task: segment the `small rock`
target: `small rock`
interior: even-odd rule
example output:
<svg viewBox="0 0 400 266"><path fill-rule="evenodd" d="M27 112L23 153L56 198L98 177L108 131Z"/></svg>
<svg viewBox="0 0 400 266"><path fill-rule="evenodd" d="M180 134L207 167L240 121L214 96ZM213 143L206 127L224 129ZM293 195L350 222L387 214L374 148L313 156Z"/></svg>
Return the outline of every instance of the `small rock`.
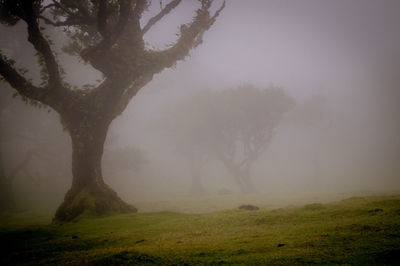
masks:
<svg viewBox="0 0 400 266"><path fill-rule="evenodd" d="M276 246L278 247L282 247L286 245L282 243L281 243L280 243Z"/></svg>
<svg viewBox="0 0 400 266"><path fill-rule="evenodd" d="M239 206L239 209L246 210L254 211L255 210L259 210L259 207L253 205L247 204L249 205L243 205Z"/></svg>
<svg viewBox="0 0 400 266"><path fill-rule="evenodd" d="M77 239L79 237L75 235L73 237L72 235L72 239Z"/></svg>

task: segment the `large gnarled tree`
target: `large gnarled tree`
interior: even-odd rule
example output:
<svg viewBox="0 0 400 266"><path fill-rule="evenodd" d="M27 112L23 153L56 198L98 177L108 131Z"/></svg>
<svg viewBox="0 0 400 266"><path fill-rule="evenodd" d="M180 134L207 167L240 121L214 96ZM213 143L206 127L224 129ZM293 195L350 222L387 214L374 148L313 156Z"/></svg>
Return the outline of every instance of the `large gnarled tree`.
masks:
<svg viewBox="0 0 400 266"><path fill-rule="evenodd" d="M181 0L173 0L163 7L160 12L145 23L141 21L142 15L151 4L148 0L54 0L50 1L8 0L0 0L1 22L13 26L19 21L23 21L27 27L28 40L36 50L39 62L42 67L42 82L38 86L24 76L24 71L18 70L7 56L0 53L0 75L22 96L50 107L59 113L71 137L73 146L72 163L73 180L71 188L66 195L64 201L58 209L55 216L56 221L70 220L84 213L99 214L118 212L136 212L135 208L122 201L113 190L104 183L101 168L101 161L103 153L103 147L108 128L113 119L120 115L137 92L152 79L153 75L185 58L191 50L201 43L204 32L210 28L224 7L225 3L214 13L209 14L213 0L202 0L191 23L182 25L176 43L164 50L152 50L146 46L143 37L153 26L180 4ZM91 89L75 89L63 80L63 72L51 42L44 33L44 27L62 27L71 41L63 50L73 53L102 73L104 80L97 86Z"/></svg>

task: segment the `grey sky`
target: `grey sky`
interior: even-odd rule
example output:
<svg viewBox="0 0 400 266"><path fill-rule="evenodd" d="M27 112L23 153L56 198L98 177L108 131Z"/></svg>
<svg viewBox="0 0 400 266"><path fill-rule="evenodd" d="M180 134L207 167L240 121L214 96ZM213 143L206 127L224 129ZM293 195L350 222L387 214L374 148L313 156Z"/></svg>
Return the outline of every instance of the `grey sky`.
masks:
<svg viewBox="0 0 400 266"><path fill-rule="evenodd" d="M211 30L205 34L204 43L193 52L190 59L178 65L178 70L186 71L188 75L201 70L203 77L197 77L201 82L206 73L228 84L251 82L261 86L272 83L282 85L297 94L319 87L344 87L354 83L358 84L366 82L374 69L374 63L396 52L400 44L400 2L395 0L382 1L362 0L321 0L286 1L282 0L265 1L257 0L245 1L237 0L228 0L226 9ZM178 28L173 24L188 20L180 15L185 11L191 10L192 6L189 2L184 4L188 5L174 12L179 18L168 20L149 34L148 41L160 46L159 37L165 35L169 37L166 42L172 41L170 32ZM194 69L190 72L192 64Z"/></svg>

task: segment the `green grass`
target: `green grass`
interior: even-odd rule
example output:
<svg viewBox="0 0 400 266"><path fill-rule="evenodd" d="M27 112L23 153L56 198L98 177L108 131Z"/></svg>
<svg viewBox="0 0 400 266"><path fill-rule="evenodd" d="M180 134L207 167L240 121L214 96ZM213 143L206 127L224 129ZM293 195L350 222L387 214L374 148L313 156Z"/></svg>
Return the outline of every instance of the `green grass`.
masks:
<svg viewBox="0 0 400 266"><path fill-rule="evenodd" d="M159 212L112 216L94 219L83 219L77 222L59 225L49 225L52 216L32 213L5 216L1 217L0 236L2 247L0 254L0 265L29 264L115 265L138 264L261 264L353 264L363 265L380 264L398 264L400 260L400 196L376 196L352 198L327 204L315 203L302 206L273 209L261 209L257 211L249 211L234 209L200 214L171 212Z"/></svg>

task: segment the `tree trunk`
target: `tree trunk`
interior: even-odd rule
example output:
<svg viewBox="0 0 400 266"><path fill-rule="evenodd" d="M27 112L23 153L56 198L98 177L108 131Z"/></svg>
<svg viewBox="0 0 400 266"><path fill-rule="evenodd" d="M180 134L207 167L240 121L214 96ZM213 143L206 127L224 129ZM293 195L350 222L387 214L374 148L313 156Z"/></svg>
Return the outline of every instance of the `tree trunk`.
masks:
<svg viewBox="0 0 400 266"><path fill-rule="evenodd" d="M253 193L255 190L251 177L249 169L242 169L238 167L229 166L231 167L227 167L229 171L233 177L239 188L242 193Z"/></svg>
<svg viewBox="0 0 400 266"><path fill-rule="evenodd" d="M122 201L112 189L104 183L102 173L101 163L104 143L110 122L101 121L94 119L83 118L77 123L67 123L72 142L72 170L73 176L72 187L67 193L63 202L56 212L54 222L68 221L72 220L81 215L97 216L114 213L120 213L137 212L136 208Z"/></svg>
<svg viewBox="0 0 400 266"><path fill-rule="evenodd" d="M243 181L243 188L242 192L247 193L251 193L255 192L255 188L250 174L250 169L246 169L242 171L241 177Z"/></svg>

